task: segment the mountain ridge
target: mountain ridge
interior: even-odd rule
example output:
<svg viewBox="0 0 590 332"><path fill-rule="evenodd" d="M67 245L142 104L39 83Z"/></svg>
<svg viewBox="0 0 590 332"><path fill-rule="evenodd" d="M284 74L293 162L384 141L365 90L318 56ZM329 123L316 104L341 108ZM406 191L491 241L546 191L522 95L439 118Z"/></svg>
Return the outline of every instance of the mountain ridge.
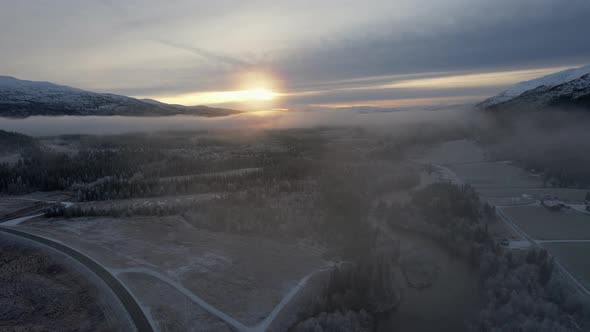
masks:
<svg viewBox="0 0 590 332"><path fill-rule="evenodd" d="M487 99L477 105L479 108L488 110L505 109L513 109L517 108L524 109L551 107L580 108L586 108L590 109L590 65L581 67L573 68L562 71L531 80L518 83L506 90L493 97Z"/></svg>
<svg viewBox="0 0 590 332"><path fill-rule="evenodd" d="M225 116L242 113L241 111L203 106L172 105L153 100L148 101L110 93L98 93L49 82L22 80L9 76L0 76L0 116L22 118L35 115L58 116L66 115L89 116L106 116L110 115L133 116L153 116L190 115L210 117Z"/></svg>

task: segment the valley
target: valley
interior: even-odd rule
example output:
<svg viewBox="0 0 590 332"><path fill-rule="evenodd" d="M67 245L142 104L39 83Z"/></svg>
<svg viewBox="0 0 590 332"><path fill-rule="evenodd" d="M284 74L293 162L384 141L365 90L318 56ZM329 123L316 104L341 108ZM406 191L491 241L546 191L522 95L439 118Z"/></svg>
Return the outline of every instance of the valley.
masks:
<svg viewBox="0 0 590 332"><path fill-rule="evenodd" d="M488 150L468 139L459 139L443 126L421 135L336 127L250 132L167 132L113 136L77 136L45 137L41 142L60 145L60 150L49 149L34 157L45 159L43 169L52 172L38 183L36 163L23 163L24 168L4 168L5 175L27 174L27 181L4 182L4 190L12 195L0 198L5 227L47 238L88 255L128 288L155 330L189 330L198 322L201 330L235 330L252 331L297 329L322 316L309 309L335 273L361 257L386 257L393 266L388 278L395 310L380 311L367 317L360 310L348 318L384 331L392 329L430 330L432 325L465 332L487 299L481 297L480 269L487 255L501 255L513 251L518 257L534 247L527 234L559 260L581 284L586 284L583 256L561 248L583 248L583 232L588 216L580 212L549 212L536 201L545 194L560 195L568 203L577 203L584 192L578 189L544 188L541 180L506 161L493 161ZM449 226L425 226L439 219L436 214L447 213L447 207L429 217L418 207L440 187L445 193L447 182L472 185L475 193L465 192L458 195L478 196L527 232L526 238L499 218L492 218L475 199L464 212L467 219L455 219L458 239L478 238L474 243L442 237L431 230ZM438 315L422 315L453 299L460 293L461 302ZM464 221L479 225L462 236ZM497 246L505 239L509 239L505 249ZM565 239L569 242L544 242Z"/></svg>

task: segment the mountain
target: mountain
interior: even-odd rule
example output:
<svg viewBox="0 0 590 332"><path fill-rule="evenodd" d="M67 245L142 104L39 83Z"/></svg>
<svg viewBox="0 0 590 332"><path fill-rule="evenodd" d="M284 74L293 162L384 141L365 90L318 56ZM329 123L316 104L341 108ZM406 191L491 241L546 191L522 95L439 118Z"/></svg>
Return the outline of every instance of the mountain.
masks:
<svg viewBox="0 0 590 332"><path fill-rule="evenodd" d="M21 118L36 115L77 115L81 116L92 115L157 116L177 115L181 114L203 116L223 116L241 113L240 111L225 109L212 108L204 106L193 106L171 105L152 100L141 100L124 96L112 94L91 92L66 86L45 82L40 82L21 80L12 77L0 76L0 116Z"/></svg>
<svg viewBox="0 0 590 332"><path fill-rule="evenodd" d="M141 99L141 101L149 104L158 105L164 107L172 107L177 110L183 114L190 114L207 117L227 116L237 114L243 113L242 111L234 110L233 109L215 108L210 107L201 105L193 106L187 106L176 104L169 104L163 103L159 101L151 99Z"/></svg>
<svg viewBox="0 0 590 332"><path fill-rule="evenodd" d="M476 106L485 109L531 109L547 107L561 107L590 108L590 65L582 67L570 69L555 73L539 78L519 83L495 96L484 101Z"/></svg>

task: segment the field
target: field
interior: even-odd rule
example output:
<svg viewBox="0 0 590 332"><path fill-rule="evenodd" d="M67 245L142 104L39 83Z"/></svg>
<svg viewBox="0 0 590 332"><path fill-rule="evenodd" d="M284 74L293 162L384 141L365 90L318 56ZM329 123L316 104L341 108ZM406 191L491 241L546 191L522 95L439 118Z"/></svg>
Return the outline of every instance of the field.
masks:
<svg viewBox="0 0 590 332"><path fill-rule="evenodd" d="M456 174L466 182L477 188L508 188L512 187L529 188L539 188L542 184L539 178L531 175L511 164L504 162L486 162L484 163L452 164L450 167Z"/></svg>
<svg viewBox="0 0 590 332"><path fill-rule="evenodd" d="M589 242L573 242L577 240L590 240L590 215L573 210L549 211L538 203L545 195L556 196L567 203L576 204L583 202L588 191L583 189L544 187L542 179L539 175L532 174L508 162L478 162L476 157L485 155L483 148L467 141L455 141L442 144L426 153L421 159L433 163L445 163L462 181L473 186L483 198L503 211L506 216L521 229L547 249L564 265L569 272L588 287L590 287L590 271L587 256L590 246ZM496 238L506 238L514 240L522 240L519 235L503 223L495 223L489 229ZM564 240L568 242L550 242Z"/></svg>
<svg viewBox="0 0 590 332"><path fill-rule="evenodd" d="M303 277L327 264L320 256L321 252L295 243L291 245L261 238L210 232L195 228L180 217L169 217L121 218L84 218L65 220L37 220L21 225L21 229L60 240L88 254L102 264L122 275L139 268L146 269L173 280L210 304L246 325L253 325L266 317L288 291ZM141 302L153 310L148 288L135 293ZM159 282L160 287L168 287L165 283ZM131 282L129 287L141 287ZM131 281L138 279L134 272Z"/></svg>
<svg viewBox="0 0 590 332"><path fill-rule="evenodd" d="M119 276L135 294L142 294L141 299L143 305L149 309L152 319L156 323L159 330L163 332L184 331L231 331L230 327L221 320L212 315L170 286L151 276L139 273L130 273Z"/></svg>
<svg viewBox="0 0 590 332"><path fill-rule="evenodd" d="M516 207L503 208L503 211L521 228L531 236L538 240L555 240L584 239L590 239L590 215L583 214L575 211L551 211L541 206L520 206Z"/></svg>
<svg viewBox="0 0 590 332"><path fill-rule="evenodd" d="M561 200L567 203L579 203L584 201L585 197L589 190L582 189L560 188L520 188L516 189L510 188L480 188L478 191L483 195L489 198L516 198L523 197L523 195L527 195L530 199L537 200L541 200L546 194L553 197L556 196Z"/></svg>
<svg viewBox="0 0 590 332"><path fill-rule="evenodd" d="M443 143L428 150L426 154L418 157L417 159L421 162L440 164L473 163L486 161L486 156L484 151L470 141L464 140L456 140Z"/></svg>
<svg viewBox="0 0 590 332"><path fill-rule="evenodd" d="M590 266L588 256L589 251L590 252L590 242L573 242L571 243L543 243L542 245L550 250L569 271L577 279L584 284L586 288L590 288Z"/></svg>

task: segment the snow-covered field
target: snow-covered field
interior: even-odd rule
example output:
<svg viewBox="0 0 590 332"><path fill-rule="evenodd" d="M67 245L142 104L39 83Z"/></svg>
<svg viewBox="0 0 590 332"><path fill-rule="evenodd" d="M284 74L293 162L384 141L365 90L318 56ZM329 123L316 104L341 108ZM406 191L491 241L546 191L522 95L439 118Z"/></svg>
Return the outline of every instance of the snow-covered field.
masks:
<svg viewBox="0 0 590 332"><path fill-rule="evenodd" d="M153 318L160 324L166 324L164 312L172 311L177 320L172 324L185 324L181 330L188 329L200 315L186 313L187 307L176 303L180 292L160 299L161 303L157 304L151 289L167 289L171 285L163 280L172 281L216 309L246 326L253 326L262 321L301 280L311 273L329 265L322 258L320 252L295 244L288 244L261 238L210 232L194 228L180 217L147 217L122 219L106 218L85 218L65 220L50 220L42 219L32 220L17 227L32 233L53 238L82 251L124 278L144 306L149 307ZM212 318L211 330L215 330L220 321Z"/></svg>

